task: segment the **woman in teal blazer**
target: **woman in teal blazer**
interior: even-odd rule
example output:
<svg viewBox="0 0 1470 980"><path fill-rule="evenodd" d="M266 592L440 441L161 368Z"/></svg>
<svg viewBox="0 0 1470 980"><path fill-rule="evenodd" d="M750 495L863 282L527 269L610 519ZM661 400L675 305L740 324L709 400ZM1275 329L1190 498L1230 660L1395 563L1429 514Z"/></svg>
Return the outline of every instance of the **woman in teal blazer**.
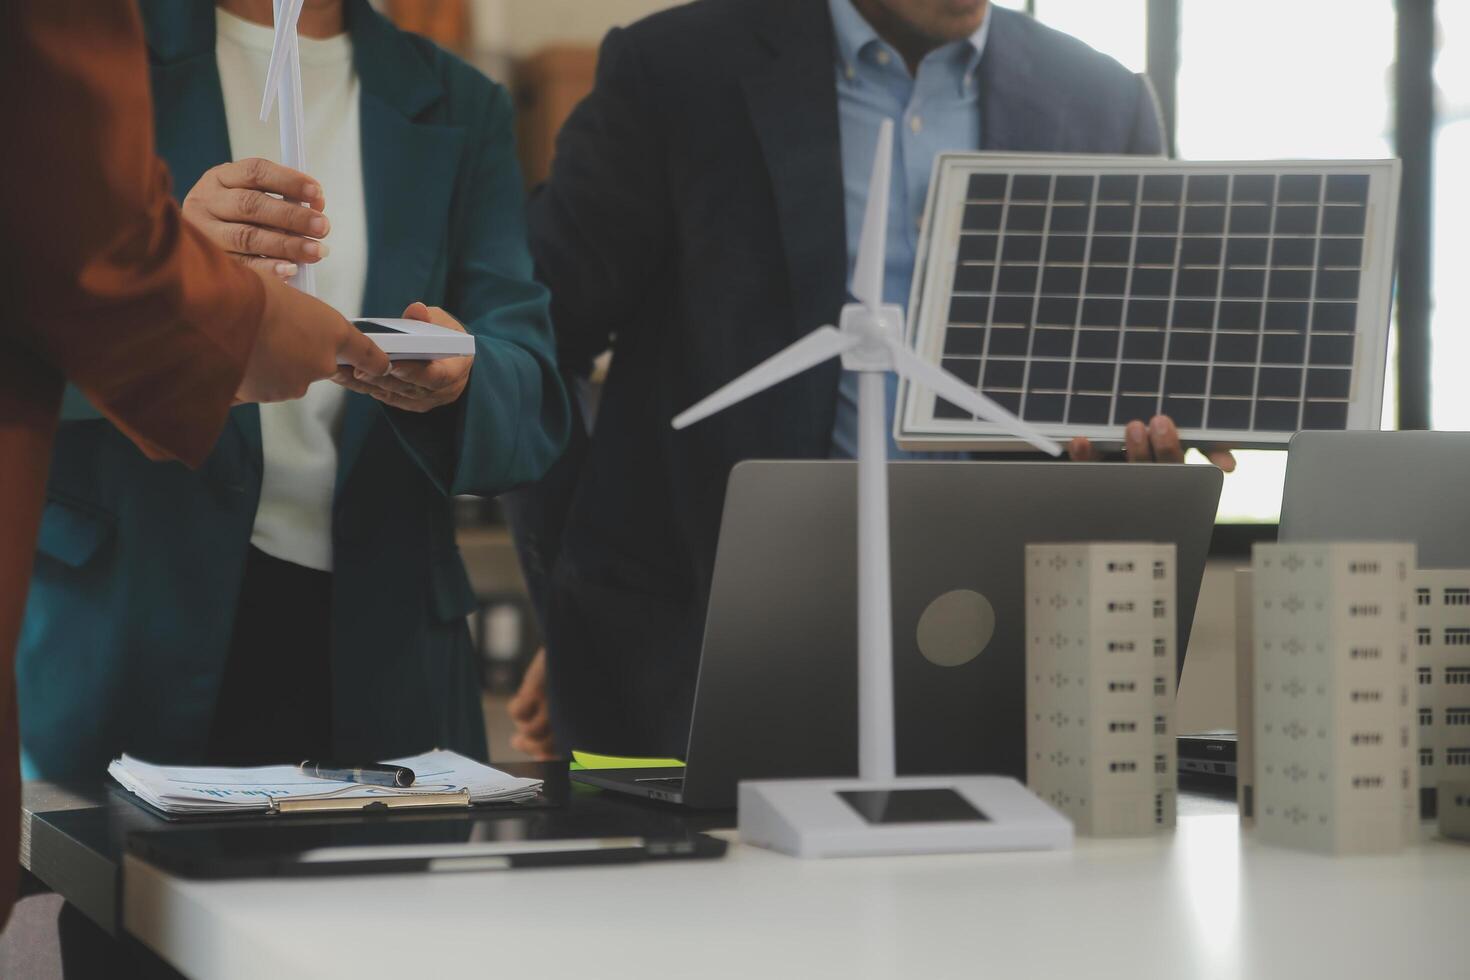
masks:
<svg viewBox="0 0 1470 980"><path fill-rule="evenodd" d="M72 391L58 440L17 667L25 774L32 778L96 777L122 751L161 762L219 761L220 711L229 705L236 757L257 738L275 754L326 751L346 759L370 761L440 746L486 757L478 670L465 619L476 603L455 544L451 497L461 494L493 495L538 478L559 454L568 428L567 402L554 367L547 295L534 281L525 245L522 183L514 157L511 103L504 90L424 39L397 30L363 0L347 0L342 12L360 91L361 180L368 248L361 314L398 317L412 301L444 307L476 338L477 350L465 389L453 403L420 414L359 393L346 393L335 435L337 463L330 518L330 572L301 570L309 585L259 592L245 573L258 556L251 544L263 474L261 415L255 406L237 408L209 461L198 471L152 463ZM181 197L210 169L233 159L216 54L216 10L203 0L142 0L151 56L156 141ZM322 739L275 738L285 707L318 720ZM241 623L250 619L257 648L241 652Z"/></svg>

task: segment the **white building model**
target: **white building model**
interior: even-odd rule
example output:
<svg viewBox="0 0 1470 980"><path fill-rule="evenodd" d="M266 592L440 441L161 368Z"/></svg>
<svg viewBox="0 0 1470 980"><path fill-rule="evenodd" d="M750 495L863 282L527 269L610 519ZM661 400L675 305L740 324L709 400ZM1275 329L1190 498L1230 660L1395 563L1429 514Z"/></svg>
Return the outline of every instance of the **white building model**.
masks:
<svg viewBox="0 0 1470 980"><path fill-rule="evenodd" d="M1418 799L1414 731L1412 628L1409 617L1413 602L1415 551L1413 544L1383 543L1257 544L1253 560L1255 826L1263 841L1338 854L1395 851L1418 836Z"/></svg>
<svg viewBox="0 0 1470 980"><path fill-rule="evenodd" d="M1078 833L1100 836L1136 836L1174 827L1177 760L1173 715L1176 669L1176 557L1174 544L1106 543L1028 545L1026 561L1027 629L1027 781L1031 789L1073 820Z"/></svg>
<svg viewBox="0 0 1470 980"><path fill-rule="evenodd" d="M1422 792L1427 796L1446 781L1470 782L1470 570L1419 570L1411 615L1415 629L1415 650L1417 657L1417 718L1419 781Z"/></svg>

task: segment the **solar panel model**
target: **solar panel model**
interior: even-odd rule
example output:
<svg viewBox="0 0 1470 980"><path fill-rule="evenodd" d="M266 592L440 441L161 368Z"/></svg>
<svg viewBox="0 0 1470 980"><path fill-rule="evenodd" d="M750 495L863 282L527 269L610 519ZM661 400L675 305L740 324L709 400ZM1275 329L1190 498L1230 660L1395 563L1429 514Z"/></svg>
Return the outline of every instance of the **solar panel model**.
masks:
<svg viewBox="0 0 1470 980"><path fill-rule="evenodd" d="M908 315L908 338L920 356L948 370L1055 439L1084 435L1103 445L1120 443L1126 423L1162 413L1174 418L1186 441L1281 447L1300 429L1379 429L1387 349L1400 169L1398 161L1183 162L1159 158L965 153L940 155L930 189ZM998 430L918 386L901 383L894 436L903 449L1013 449L1017 444Z"/></svg>

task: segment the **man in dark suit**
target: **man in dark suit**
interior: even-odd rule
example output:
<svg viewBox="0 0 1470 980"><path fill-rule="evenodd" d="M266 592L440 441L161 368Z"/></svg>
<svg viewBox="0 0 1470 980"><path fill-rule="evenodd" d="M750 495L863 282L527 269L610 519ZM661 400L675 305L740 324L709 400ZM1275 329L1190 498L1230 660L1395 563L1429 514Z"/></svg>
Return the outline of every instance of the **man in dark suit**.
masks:
<svg viewBox="0 0 1470 980"><path fill-rule="evenodd" d="M942 149L1160 154L1163 144L1156 103L1147 81L1079 42L984 0L699 0L610 33L601 50L596 86L562 130L551 177L531 206L532 252L549 287L563 368L579 375L609 346L614 355L592 435L576 442L548 483L515 504L516 528L547 632L550 719L536 686L544 671L538 663L512 708L522 749L583 748L614 753L680 755L684 750L727 475L740 459L850 456L855 425L854 398L832 360L681 433L670 428L673 415L819 325L835 322L846 295L878 124L893 118L897 132L886 300L905 303L931 162ZM1173 423L1159 418L1128 427L1129 458L1177 459L1182 453ZM1074 458L1096 455L1085 441L1076 441Z"/></svg>

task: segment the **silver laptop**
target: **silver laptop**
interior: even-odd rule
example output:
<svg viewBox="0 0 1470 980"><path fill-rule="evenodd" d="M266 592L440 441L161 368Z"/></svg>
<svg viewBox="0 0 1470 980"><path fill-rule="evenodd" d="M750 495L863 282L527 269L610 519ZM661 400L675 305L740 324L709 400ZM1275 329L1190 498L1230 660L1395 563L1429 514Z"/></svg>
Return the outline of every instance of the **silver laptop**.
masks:
<svg viewBox="0 0 1470 980"><path fill-rule="evenodd" d="M1178 544L1179 651L1188 637L1220 493L1221 475L1213 466L958 462L903 462L890 465L893 611L898 770L902 774L993 773L1025 778L1024 548L1035 541L1166 540ZM591 770L571 774L580 782L696 807L732 808L741 779L854 775L856 771L856 463L831 461L752 461L739 464L731 473L717 554L687 753L684 768ZM920 652L919 619L936 599L956 589L983 594L994 611L993 636L973 660L943 667ZM950 659L935 645L927 633L924 647L938 660ZM970 633L947 646L978 645Z"/></svg>
<svg viewBox="0 0 1470 980"><path fill-rule="evenodd" d="M1470 568L1470 442L1470 432L1390 431L1299 433L1290 443L1280 526L1281 541L1386 540L1417 542L1420 566L1427 568Z"/></svg>

